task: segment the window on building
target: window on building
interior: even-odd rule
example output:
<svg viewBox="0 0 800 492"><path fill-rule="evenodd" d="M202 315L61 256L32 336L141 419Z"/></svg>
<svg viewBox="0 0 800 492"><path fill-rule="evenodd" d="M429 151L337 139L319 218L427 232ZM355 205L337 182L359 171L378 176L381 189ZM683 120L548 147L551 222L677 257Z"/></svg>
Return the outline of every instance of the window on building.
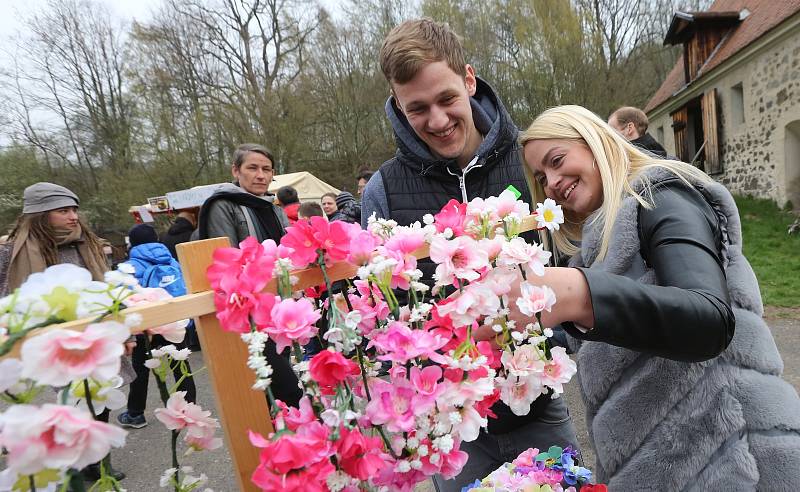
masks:
<svg viewBox="0 0 800 492"><path fill-rule="evenodd" d="M741 82L731 87L731 117L733 125L741 125L745 122L743 91L743 86Z"/></svg>
<svg viewBox="0 0 800 492"><path fill-rule="evenodd" d="M657 141L661 144L664 145L664 126L662 125L656 128L656 137Z"/></svg>

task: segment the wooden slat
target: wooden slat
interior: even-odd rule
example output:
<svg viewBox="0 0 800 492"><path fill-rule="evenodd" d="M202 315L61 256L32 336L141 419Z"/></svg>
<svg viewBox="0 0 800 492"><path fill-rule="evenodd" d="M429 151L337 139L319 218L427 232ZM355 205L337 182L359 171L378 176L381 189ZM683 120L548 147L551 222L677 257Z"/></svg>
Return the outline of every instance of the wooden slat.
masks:
<svg viewBox="0 0 800 492"><path fill-rule="evenodd" d="M720 155L718 115L718 110L716 93L716 89L713 88L703 95L701 102L703 122L703 128L706 144L704 149L706 160L706 171L710 174L719 174L722 170Z"/></svg>
<svg viewBox="0 0 800 492"><path fill-rule="evenodd" d="M256 492L260 489L249 480L259 461L259 449L251 445L248 439L248 429L266 436L273 431L264 392L251 389L254 379L253 371L245 365L248 357L247 348L238 334L222 330L214 312L195 318L197 331L212 384L228 449L233 459L239 490ZM188 292L208 291L210 287L206 275L207 268L211 265L213 252L216 248L229 246L228 238L217 238L176 245Z"/></svg>
<svg viewBox="0 0 800 492"><path fill-rule="evenodd" d="M678 157L685 162L689 162L692 157L689 153L688 144L688 107L684 107L671 114L673 121L675 147L675 151Z"/></svg>

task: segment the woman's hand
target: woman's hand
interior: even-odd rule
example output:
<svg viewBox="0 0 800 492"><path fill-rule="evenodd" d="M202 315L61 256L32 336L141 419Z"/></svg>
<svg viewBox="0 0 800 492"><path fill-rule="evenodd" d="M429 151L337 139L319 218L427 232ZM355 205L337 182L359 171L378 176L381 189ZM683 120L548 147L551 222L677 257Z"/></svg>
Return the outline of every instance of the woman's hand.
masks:
<svg viewBox="0 0 800 492"><path fill-rule="evenodd" d="M134 339L130 341L126 341L124 344L124 355L129 356L131 356L135 347L137 346L137 343L135 339Z"/></svg>

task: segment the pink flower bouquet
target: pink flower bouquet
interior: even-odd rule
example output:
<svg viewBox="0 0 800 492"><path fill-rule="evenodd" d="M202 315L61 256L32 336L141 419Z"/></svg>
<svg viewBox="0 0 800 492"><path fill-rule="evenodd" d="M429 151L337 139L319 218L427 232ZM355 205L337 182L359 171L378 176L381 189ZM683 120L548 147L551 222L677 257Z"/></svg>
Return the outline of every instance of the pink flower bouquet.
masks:
<svg viewBox="0 0 800 492"><path fill-rule="evenodd" d="M531 213L528 206L509 192L485 200L477 199L467 204L451 201L435 216L426 216L424 225L399 226L392 221L371 219L366 231L355 225L315 218L290 226L280 245L248 238L240 247L216 250L214 263L208 271L223 329L240 333L249 347L249 365L257 375L253 388L270 390L272 371L262 353L268 337L281 349L288 348L304 394L298 409L273 400L271 406L276 433L268 436L250 435L251 443L264 451L251 480L264 490L371 490L380 487L406 492L435 473L447 478L457 475L468 458L460 443L476 439L493 415L490 407L501 398L517 414L527 414L531 402L545 393L557 398L576 367L561 348L550 346L552 331L540 325L540 315L556 302L552 290L538 281L551 254L519 237L522 220ZM331 297L321 302L295 292L292 268L321 267ZM346 261L358 268L358 278L347 288L333 291L326 272L334 263ZM435 268L433 285L423 284L417 258L427 245ZM554 227L564 217L548 208L547 219L538 218L543 227ZM475 334L480 326L492 328L495 342L476 340ZM520 327L508 317L514 309L529 320ZM319 353L306 353L304 347L313 339L323 346ZM278 296L262 291L270 280L276 279ZM327 329L320 334L317 321L327 319ZM515 284L521 285L518 296L511 291Z"/></svg>

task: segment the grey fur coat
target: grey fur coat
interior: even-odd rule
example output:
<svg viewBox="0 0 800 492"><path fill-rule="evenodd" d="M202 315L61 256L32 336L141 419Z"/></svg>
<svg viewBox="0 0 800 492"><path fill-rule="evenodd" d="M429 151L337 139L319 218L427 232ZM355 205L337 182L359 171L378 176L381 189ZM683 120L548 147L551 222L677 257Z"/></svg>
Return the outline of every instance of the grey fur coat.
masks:
<svg viewBox="0 0 800 492"><path fill-rule="evenodd" d="M699 363L674 361L595 341L577 341L578 375L587 412L587 427L597 453L596 478L612 490L713 491L763 490L768 491L800 490L800 400L795 389L780 377L784 366L770 330L762 318L763 308L756 277L743 254L739 213L731 194L721 185L713 183L698 188L717 214L723 238L722 253L731 303L736 320L735 333L729 347L718 357ZM638 202L626 197L619 212L606 259L595 262L602 224L588 224L584 229L580 253L571 259L571 266L588 267L654 284L655 276L641 258L638 231ZM675 177L671 172L660 170L648 172L651 183ZM633 187L639 192L644 188L640 182Z"/></svg>

